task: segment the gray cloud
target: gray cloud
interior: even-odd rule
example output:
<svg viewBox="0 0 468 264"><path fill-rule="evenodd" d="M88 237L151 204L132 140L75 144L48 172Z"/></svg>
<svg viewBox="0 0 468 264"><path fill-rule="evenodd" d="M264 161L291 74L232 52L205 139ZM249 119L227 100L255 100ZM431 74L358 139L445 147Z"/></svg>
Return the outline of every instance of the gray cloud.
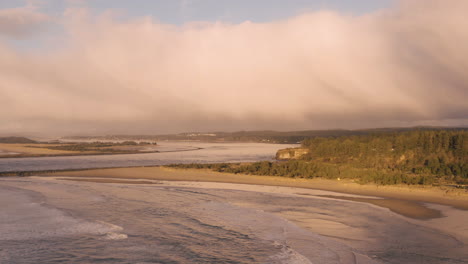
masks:
<svg viewBox="0 0 468 264"><path fill-rule="evenodd" d="M239 24L211 23L191 23L181 26L159 24L146 17L125 22L114 20L109 12L93 18L85 9L68 9L63 22L68 38L61 49L41 54L26 54L0 44L0 133L28 131L34 132L75 134L86 133L158 133L193 130L292 129L353 128L422 124L439 125L468 124L468 19L464 13L468 8L468 1L411 0L400 2L392 8L361 16L351 16L329 11L313 12L286 20L259 24L247 22Z"/></svg>
<svg viewBox="0 0 468 264"><path fill-rule="evenodd" d="M34 5L28 5L24 7L0 9L0 36L4 36L16 38L24 38L28 36L32 35L36 33L48 22L50 22L51 18L45 14L41 13L37 9Z"/></svg>

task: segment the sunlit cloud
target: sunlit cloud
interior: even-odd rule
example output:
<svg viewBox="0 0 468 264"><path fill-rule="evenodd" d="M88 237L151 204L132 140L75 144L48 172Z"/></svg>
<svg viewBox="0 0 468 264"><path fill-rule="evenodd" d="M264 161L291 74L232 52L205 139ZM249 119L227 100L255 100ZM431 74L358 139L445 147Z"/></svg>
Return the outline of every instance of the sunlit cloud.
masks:
<svg viewBox="0 0 468 264"><path fill-rule="evenodd" d="M201 130L275 129L279 130L370 127L396 125L439 124L468 124L468 18L465 13L468 8L468 1L411 0L403 1L391 8L359 16L351 16L332 11L311 12L285 20L267 23L250 23L231 24L220 22L194 22L179 26L161 24L147 17L124 21L115 19L111 11L93 17L86 8L71 8L66 11L62 21L67 37L62 48L46 53L23 53L0 43L0 133L28 131L48 133L154 133ZM38 16L34 21L46 20L46 16L29 10ZM6 32L2 27L1 17L7 10L0 10L0 32Z"/></svg>
<svg viewBox="0 0 468 264"><path fill-rule="evenodd" d="M37 10L37 6L31 2L31 3L23 7L3 9L0 9L0 36L4 36L16 38L24 38L29 36L35 33L43 27L44 27L47 22L50 22L51 18L47 15L42 13Z"/></svg>

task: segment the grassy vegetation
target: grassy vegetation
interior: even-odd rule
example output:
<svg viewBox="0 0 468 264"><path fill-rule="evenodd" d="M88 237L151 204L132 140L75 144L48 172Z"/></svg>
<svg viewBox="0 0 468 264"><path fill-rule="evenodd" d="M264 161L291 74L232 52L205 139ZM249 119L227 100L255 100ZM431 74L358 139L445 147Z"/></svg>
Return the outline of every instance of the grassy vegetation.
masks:
<svg viewBox="0 0 468 264"><path fill-rule="evenodd" d="M80 168L78 169L67 169L47 170L43 170L23 171L14 171L0 172L0 177L15 176L21 177L34 176L48 174L63 172L67 172L82 171L94 170L96 168ZM115 168L113 167L104 167L100 169Z"/></svg>
<svg viewBox="0 0 468 264"><path fill-rule="evenodd" d="M314 178L337 179L353 179L362 184L369 183L373 183L382 185L405 184L411 185L422 184L435 184L435 178L428 175L402 174L402 173L369 169L352 167L348 165L342 165L323 163L311 162L300 160L292 160L290 161L274 162L264 161L247 164L231 163L205 164L179 164L169 165L169 167L182 168L210 169L218 172L222 172L238 174L238 173L254 175L277 176L295 178L306 178L310 179Z"/></svg>
<svg viewBox="0 0 468 264"><path fill-rule="evenodd" d="M134 141L125 141L120 143L108 142L102 142L80 143L64 144L48 146L42 146L39 148L45 148L53 150L78 151L76 152L94 152L117 153L133 153L136 151L129 149L128 150L122 149L115 149L112 147L133 146L138 146L149 145L153 143L142 142L138 143ZM34 146L28 146L31 147L36 147Z"/></svg>
<svg viewBox="0 0 468 264"><path fill-rule="evenodd" d="M59 143L55 142L41 143L29 143L25 144L13 143L0 143L0 158L32 157L53 156L63 156L86 155L99 155L122 154L133 154L155 152L159 152L156 150L151 148L147 148L148 145L156 145L156 143L127 141L119 143L107 142L75 143Z"/></svg>
<svg viewBox="0 0 468 264"><path fill-rule="evenodd" d="M440 184L468 184L468 130L422 130L418 131L392 132L388 133L382 132L369 135L335 137L331 138L314 138L303 141L301 146L309 149L309 153L300 159L280 162L272 162L266 161L247 164L178 164L171 167L188 168L204 168L222 172L302 178L353 179L361 183L372 183L384 185L399 184L419 185Z"/></svg>
<svg viewBox="0 0 468 264"><path fill-rule="evenodd" d="M20 144L30 144L37 143L37 142L28 138L22 137L0 137L0 143Z"/></svg>

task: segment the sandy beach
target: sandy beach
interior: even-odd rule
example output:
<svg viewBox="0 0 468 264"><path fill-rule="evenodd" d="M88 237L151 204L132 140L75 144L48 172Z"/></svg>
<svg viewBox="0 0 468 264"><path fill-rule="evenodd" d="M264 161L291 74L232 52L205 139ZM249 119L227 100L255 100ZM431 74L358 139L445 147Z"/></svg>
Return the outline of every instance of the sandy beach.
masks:
<svg viewBox="0 0 468 264"><path fill-rule="evenodd" d="M52 149L52 147L58 147L63 146L68 144L36 144L28 143L30 144L4 143L0 143L0 158L34 157L45 157L68 156L104 155L134 154L160 152L153 149L145 150L146 146L138 146L128 145L97 148L93 150L70 150ZM105 150L111 148L115 150L115 152L109 152ZM183 151L182 149L177 151Z"/></svg>
<svg viewBox="0 0 468 264"><path fill-rule="evenodd" d="M18 156L23 157L47 156L68 155L76 154L76 151L59 150L49 149L46 147L57 146L50 144L18 144L0 143L0 150L3 150L0 153L0 157ZM2 152L9 153L14 153L9 155L3 155Z"/></svg>
<svg viewBox="0 0 468 264"><path fill-rule="evenodd" d="M362 195L371 197L351 198L347 196L333 195L328 198L349 200L368 203L389 209L394 212L415 219L426 219L437 218L442 216L438 210L426 207L423 203L431 203L452 206L459 209L468 210L468 193L464 190L453 189L425 186L388 186L362 185L349 181L343 181L319 179L297 179L278 177L222 173L205 170L181 169L176 169L164 167L138 167L132 168L95 169L91 170L48 173L40 176L70 177L79 178L75 180L105 183L122 183L145 184L149 183L144 180L179 181L229 183L274 186L294 187L330 191L346 194ZM385 198L380 199L374 197Z"/></svg>

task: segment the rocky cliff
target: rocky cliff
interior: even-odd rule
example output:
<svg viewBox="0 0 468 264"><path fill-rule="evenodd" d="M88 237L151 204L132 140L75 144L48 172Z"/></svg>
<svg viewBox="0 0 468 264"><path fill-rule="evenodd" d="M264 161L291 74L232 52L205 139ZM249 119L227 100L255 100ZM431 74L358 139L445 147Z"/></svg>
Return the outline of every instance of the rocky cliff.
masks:
<svg viewBox="0 0 468 264"><path fill-rule="evenodd" d="M277 151L276 155L276 159L279 160L283 160L298 159L309 152L310 151L306 148L289 148L287 149L282 149Z"/></svg>

